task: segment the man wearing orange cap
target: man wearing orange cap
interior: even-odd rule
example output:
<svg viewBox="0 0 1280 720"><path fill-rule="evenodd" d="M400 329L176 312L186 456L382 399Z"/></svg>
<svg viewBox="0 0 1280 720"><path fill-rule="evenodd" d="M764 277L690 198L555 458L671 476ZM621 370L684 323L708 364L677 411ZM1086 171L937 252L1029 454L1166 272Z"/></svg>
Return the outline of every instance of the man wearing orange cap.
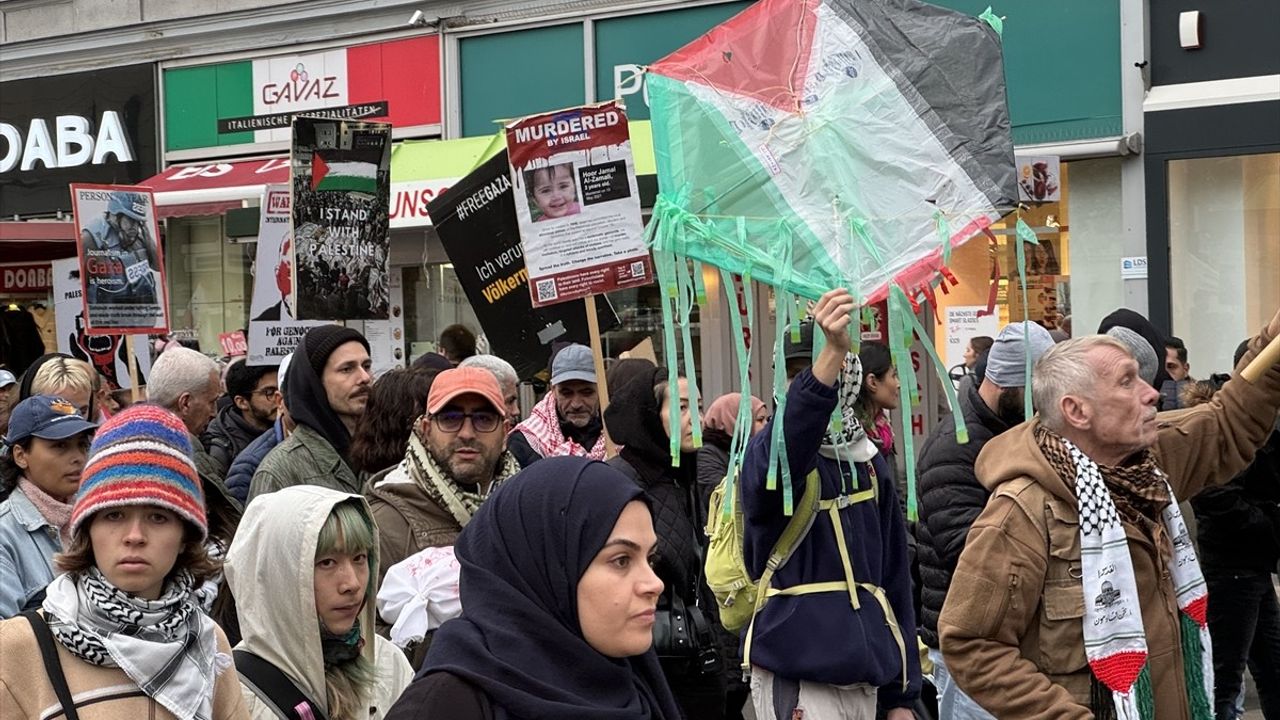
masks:
<svg viewBox="0 0 1280 720"><path fill-rule="evenodd" d="M471 367L442 371L434 380L427 398L426 413L416 421L407 448L405 462L371 477L364 488L379 529L380 543L379 565L383 573L394 564L426 548L452 546L462 529L492 490L520 469L514 458L505 450L505 401L494 374L481 368Z"/></svg>

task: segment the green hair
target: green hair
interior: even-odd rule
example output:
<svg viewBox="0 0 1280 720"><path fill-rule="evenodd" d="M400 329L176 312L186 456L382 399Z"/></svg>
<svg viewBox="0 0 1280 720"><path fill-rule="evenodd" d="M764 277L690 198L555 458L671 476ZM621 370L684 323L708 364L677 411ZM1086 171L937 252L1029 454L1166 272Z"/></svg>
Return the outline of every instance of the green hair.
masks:
<svg viewBox="0 0 1280 720"><path fill-rule="evenodd" d="M335 505L321 529L317 541L316 558L335 552L353 555L362 552L373 554L377 543L375 526L358 499L351 499ZM363 652L349 662L325 667L327 704L330 717L341 717L365 702L377 678L377 670ZM377 575L375 568L370 567L365 596L365 603L375 602ZM361 635L369 642L377 642L372 628L361 627Z"/></svg>

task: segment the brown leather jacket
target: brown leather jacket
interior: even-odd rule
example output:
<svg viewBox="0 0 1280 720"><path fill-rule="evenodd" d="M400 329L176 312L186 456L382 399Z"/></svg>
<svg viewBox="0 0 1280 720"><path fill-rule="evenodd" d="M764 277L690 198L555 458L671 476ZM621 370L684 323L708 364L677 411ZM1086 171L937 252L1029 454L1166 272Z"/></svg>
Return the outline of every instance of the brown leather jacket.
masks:
<svg viewBox="0 0 1280 720"><path fill-rule="evenodd" d="M1056 474L1034 441L1034 419L989 441L977 460L977 477L994 495L970 531L940 618L941 648L949 670L961 689L998 718L1090 719L1090 673L1084 652L1082 622L1084 614L1078 514L1073 489ZM1178 499L1186 500L1209 486L1225 483L1246 467L1272 428L1280 400L1280 366L1265 373L1255 385L1233 376L1210 404L1161 415L1154 452ZM1140 596L1150 661L1156 717L1165 720L1189 720L1177 604L1166 560L1172 552L1159 553L1151 534L1135 525L1124 523ZM1263 345L1263 338L1255 338L1242 363L1247 363Z"/></svg>

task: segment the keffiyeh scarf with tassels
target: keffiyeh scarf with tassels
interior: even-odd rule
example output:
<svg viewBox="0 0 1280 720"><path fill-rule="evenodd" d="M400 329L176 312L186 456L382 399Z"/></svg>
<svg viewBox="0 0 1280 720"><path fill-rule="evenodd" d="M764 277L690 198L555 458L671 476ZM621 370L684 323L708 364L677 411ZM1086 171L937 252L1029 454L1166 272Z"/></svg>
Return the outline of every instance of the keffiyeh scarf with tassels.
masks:
<svg viewBox="0 0 1280 720"><path fill-rule="evenodd" d="M83 661L102 667L119 667L144 693L181 720L210 720L213 715L213 699L216 676L231 665L231 656L218 651L214 622L196 605L191 574L183 571L171 578L160 598L150 601L130 595L111 584L95 566L74 579L69 573L58 576L48 587L43 606L51 632L60 644Z"/></svg>
<svg viewBox="0 0 1280 720"><path fill-rule="evenodd" d="M488 495L465 489L450 478L434 459L415 431L410 436L404 465L409 475L432 501L450 513L461 527L465 527ZM504 451L500 456L493 481L487 491L491 494L504 481L520 470L518 463L510 453Z"/></svg>
<svg viewBox="0 0 1280 720"><path fill-rule="evenodd" d="M1101 467L1071 442L1042 426L1036 430L1036 440L1049 462L1075 490L1079 515L1084 602L1083 630L1085 650L1095 681L1108 689L1110 697L1095 697L1094 712L1099 719L1114 717L1124 720L1154 720L1154 705L1146 639L1135 574L1122 519L1161 518L1155 529L1158 547L1161 531L1172 541L1172 556L1168 564L1177 597L1189 705L1193 720L1213 720L1212 650L1206 623L1207 590L1186 525L1171 487L1148 450L1138 465L1122 468Z"/></svg>

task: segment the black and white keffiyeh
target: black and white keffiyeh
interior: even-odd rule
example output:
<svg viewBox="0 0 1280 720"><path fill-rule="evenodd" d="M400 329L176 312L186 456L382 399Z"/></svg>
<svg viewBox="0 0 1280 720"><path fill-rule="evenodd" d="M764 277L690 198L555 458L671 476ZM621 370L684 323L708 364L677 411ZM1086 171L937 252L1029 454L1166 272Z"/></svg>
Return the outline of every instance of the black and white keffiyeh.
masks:
<svg viewBox="0 0 1280 720"><path fill-rule="evenodd" d="M828 425L819 451L822 456L830 459L857 462L866 462L877 453L857 415L856 408L862 382L863 371L859 357L853 353L846 353L837 386L838 400L836 411Z"/></svg>
<svg viewBox="0 0 1280 720"><path fill-rule="evenodd" d="M120 668L142 691L181 720L211 720L213 712L213 695L216 676L232 663L229 656L218 651L214 623L200 609L195 598L193 577L184 570L171 579L160 598L150 601L130 595L116 587L95 567L75 577L63 573L48 586L43 608L53 636L74 655L93 665Z"/></svg>

